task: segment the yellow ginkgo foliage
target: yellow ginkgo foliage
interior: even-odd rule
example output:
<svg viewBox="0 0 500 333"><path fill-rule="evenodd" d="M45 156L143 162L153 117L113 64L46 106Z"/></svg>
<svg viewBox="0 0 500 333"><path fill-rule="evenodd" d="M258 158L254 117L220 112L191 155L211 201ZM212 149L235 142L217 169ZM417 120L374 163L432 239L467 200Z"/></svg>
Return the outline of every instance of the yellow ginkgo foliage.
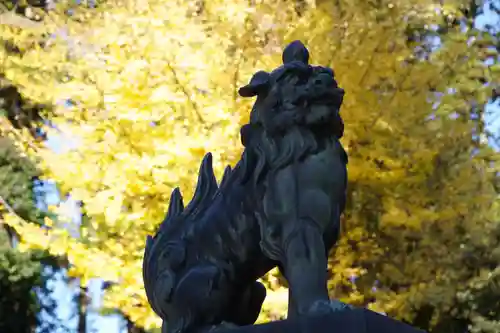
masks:
<svg viewBox="0 0 500 333"><path fill-rule="evenodd" d="M106 306L119 309L133 321L147 328L157 326L159 321L147 304L142 285L141 266L145 237L153 232L163 217L171 190L179 185L186 199L191 198L201 157L209 150L214 154L216 175L220 176L225 165L235 163L241 152L238 128L247 121L252 101L240 98L236 92L258 70L270 70L280 65L282 48L290 41L300 38L310 50L313 63L332 67L346 95L342 113L347 128L343 142L350 154L350 187L342 238L331 257L331 296L407 320L429 330L460 321L473 322L468 316L473 306L458 300L456 294L478 278L475 269L460 264L469 250L483 245L488 249L499 245L492 235L479 236L477 230L496 230L491 208L496 196L492 183L492 173L484 159L495 155L473 136L481 129L481 118L475 117L471 102L482 105L488 100L480 78L498 85L495 67L484 63L483 44L469 42L473 30L465 32L452 22L463 19L460 13L468 1L450 1L444 6L432 0L330 1L257 0L253 1L127 1L109 1L94 9L78 8L70 18L62 14L62 8L44 18L44 28L33 32L10 26L0 26L2 37L20 46L17 55L0 48L1 71L31 99L54 106L50 120L59 133L76 141L76 148L60 154L43 148L36 153L47 176L56 180L62 190L82 202L85 216L80 239L71 239L55 227L49 236L18 223L26 247L45 246L55 252L65 252L73 265L72 274L83 277L101 277L117 283L106 293ZM286 298L274 295L263 314L282 308L274 303ZM432 36L440 39L440 48L425 48ZM476 310L476 322L490 320L488 315ZM479 292L470 292L468 297L479 303ZM490 267L482 261L494 260L485 254L480 265ZM486 37L477 33L476 42ZM435 32L444 25L447 32Z"/></svg>

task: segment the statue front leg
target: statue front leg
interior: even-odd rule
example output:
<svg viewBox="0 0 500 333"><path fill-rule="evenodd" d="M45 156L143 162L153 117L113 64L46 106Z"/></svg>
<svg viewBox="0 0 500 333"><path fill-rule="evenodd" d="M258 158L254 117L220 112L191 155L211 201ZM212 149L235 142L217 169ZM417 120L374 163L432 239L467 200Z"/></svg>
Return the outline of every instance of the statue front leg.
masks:
<svg viewBox="0 0 500 333"><path fill-rule="evenodd" d="M327 257L321 231L314 223L309 220L303 219L292 221L288 224L270 222L266 223L261 244L263 253L270 258L279 262L280 269L288 283L289 289L289 302L288 317L291 318L296 316L314 313L318 314L330 312L329 300L327 288Z"/></svg>
<svg viewBox="0 0 500 333"><path fill-rule="evenodd" d="M330 300L327 288L327 255L321 230L311 221L301 220L300 226L291 234L284 243L283 250L283 272L289 284L289 304L288 315L290 318L298 315L305 315L309 314L318 315L330 313L347 309L352 309L352 307L337 300Z"/></svg>
<svg viewBox="0 0 500 333"><path fill-rule="evenodd" d="M290 291L289 305L290 305L289 315L320 314L335 311L338 307L336 302L330 302L327 289L327 247L325 243L325 233L338 227L339 211L337 207L337 192L330 189L333 185L299 166L290 166L270 175L268 179L269 184L263 202L263 218L259 219L261 226L261 247L264 254L270 258L279 262L283 273L288 282Z"/></svg>
<svg viewBox="0 0 500 333"><path fill-rule="evenodd" d="M284 239L283 246L283 256L282 263L283 271L289 285L289 305L295 308L289 309L289 315L301 315L315 313L319 314L330 310L329 305L329 300L327 288L327 258L323 241L323 236L321 231L313 222L306 220L302 220L293 226L293 231Z"/></svg>

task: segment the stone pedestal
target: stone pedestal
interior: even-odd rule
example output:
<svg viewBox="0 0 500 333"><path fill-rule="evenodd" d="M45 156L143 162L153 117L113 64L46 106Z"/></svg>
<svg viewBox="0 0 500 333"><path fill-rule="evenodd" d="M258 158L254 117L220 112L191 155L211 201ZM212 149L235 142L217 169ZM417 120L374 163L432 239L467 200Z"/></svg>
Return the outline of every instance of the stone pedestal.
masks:
<svg viewBox="0 0 500 333"><path fill-rule="evenodd" d="M425 333L425 332L390 318L365 309L343 310L327 316L315 316L272 322L265 324L241 327L236 329L227 329L217 330L217 333Z"/></svg>

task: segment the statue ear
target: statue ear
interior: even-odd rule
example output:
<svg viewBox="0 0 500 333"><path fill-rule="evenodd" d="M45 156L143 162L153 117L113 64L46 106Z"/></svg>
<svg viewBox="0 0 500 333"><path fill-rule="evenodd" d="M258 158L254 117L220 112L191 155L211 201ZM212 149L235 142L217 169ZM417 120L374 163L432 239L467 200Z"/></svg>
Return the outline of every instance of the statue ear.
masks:
<svg viewBox="0 0 500 333"><path fill-rule="evenodd" d="M239 95L243 97L252 97L260 94L267 91L270 85L270 74L264 71L259 71L253 75L251 79L249 84L239 89Z"/></svg>

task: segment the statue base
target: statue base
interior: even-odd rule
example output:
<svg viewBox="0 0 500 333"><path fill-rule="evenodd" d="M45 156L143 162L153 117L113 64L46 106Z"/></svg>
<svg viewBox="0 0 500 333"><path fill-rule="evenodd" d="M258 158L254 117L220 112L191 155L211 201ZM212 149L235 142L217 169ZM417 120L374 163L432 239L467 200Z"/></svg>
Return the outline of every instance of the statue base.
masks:
<svg viewBox="0 0 500 333"><path fill-rule="evenodd" d="M218 329L216 333L425 333L425 332L398 321L366 309L355 309L351 310L344 310L325 316L312 316L290 319L263 324L247 326L231 329Z"/></svg>

